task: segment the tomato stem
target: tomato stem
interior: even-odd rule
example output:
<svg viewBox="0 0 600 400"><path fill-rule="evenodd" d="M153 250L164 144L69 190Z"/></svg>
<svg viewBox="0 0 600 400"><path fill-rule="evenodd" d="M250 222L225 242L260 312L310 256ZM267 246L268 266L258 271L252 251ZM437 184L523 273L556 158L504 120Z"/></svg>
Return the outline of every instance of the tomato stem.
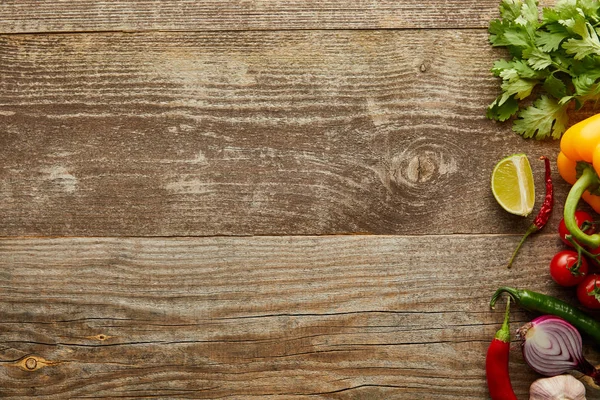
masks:
<svg viewBox="0 0 600 400"><path fill-rule="evenodd" d="M572 266L568 268L567 268L571 274L572 275L576 277L584 275L580 271L582 263L582 253L578 248L577 255L577 262Z"/></svg>
<svg viewBox="0 0 600 400"><path fill-rule="evenodd" d="M600 254L594 254L589 251L582 246L573 239L572 235L566 235L565 239L569 241L576 250L578 255L578 259L577 263L570 268L569 269L574 276L579 276L584 275L580 271L582 256L584 255L592 259L597 262L600 262L599 258ZM583 230L585 230L585 221L582 225Z"/></svg>
<svg viewBox="0 0 600 400"><path fill-rule="evenodd" d="M597 280L594 280L594 285L593 290L591 290L588 294L589 296L593 296L597 299L596 300L600 302L600 288L598 285L598 284Z"/></svg>

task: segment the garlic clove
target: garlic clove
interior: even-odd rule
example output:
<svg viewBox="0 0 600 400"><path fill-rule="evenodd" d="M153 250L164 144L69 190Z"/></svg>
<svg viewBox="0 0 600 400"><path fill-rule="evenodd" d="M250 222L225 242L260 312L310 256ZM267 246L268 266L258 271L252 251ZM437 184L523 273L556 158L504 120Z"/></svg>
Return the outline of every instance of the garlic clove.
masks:
<svg viewBox="0 0 600 400"><path fill-rule="evenodd" d="M585 396L586 392L585 386L578 380L572 376L567 374L546 378L541 378L532 383L530 387L530 400L586 400Z"/></svg>

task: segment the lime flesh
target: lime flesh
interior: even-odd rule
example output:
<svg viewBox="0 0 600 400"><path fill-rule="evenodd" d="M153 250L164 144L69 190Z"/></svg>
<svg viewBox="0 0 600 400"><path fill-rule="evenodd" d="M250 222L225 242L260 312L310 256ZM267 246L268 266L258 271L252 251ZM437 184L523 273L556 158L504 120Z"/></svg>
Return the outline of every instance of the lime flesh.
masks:
<svg viewBox="0 0 600 400"><path fill-rule="evenodd" d="M492 173L491 186L494 197L503 209L512 214L523 216L529 215L533 210L535 199L535 188L533 175L529 161L525 154L514 154L499 161L494 168Z"/></svg>

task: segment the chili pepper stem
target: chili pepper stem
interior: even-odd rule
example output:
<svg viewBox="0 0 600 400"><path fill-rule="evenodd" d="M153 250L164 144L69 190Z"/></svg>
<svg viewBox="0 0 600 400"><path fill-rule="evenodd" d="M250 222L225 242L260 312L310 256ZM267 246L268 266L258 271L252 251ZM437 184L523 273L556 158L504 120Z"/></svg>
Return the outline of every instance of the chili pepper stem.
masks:
<svg viewBox="0 0 600 400"><path fill-rule="evenodd" d="M508 263L507 268L511 268L514 260L518 252L525 241L531 234L541 230L546 224L551 214L553 207L553 186L551 174L550 160L545 156L541 156L540 160L544 161L545 165L545 186L546 192L544 201L532 224L530 225L518 244Z"/></svg>
<svg viewBox="0 0 600 400"><path fill-rule="evenodd" d="M507 268L511 268L514 260L517 254L524 243L529 236L533 233L537 232L539 229L535 224L531 224L533 225L530 225L518 244L511 257L508 263Z"/></svg>
<svg viewBox="0 0 600 400"><path fill-rule="evenodd" d="M585 245L596 248L600 245L600 235L598 234L588 235L580 229L575 219L575 213L580 199L584 192L592 185L600 183L598 176L591 166L583 168L582 174L571 188L566 200L564 210L564 216L565 224L574 239Z"/></svg>
<svg viewBox="0 0 600 400"><path fill-rule="evenodd" d="M518 289L513 288L509 287L499 287L493 295L490 302L490 307L491 309L495 309L495 305L497 301L501 296L503 293L507 293L512 300L516 302L518 302L519 296Z"/></svg>
<svg viewBox="0 0 600 400"><path fill-rule="evenodd" d="M510 297L507 301L506 310L503 323L501 327L496 333L494 338L488 348L486 359L486 378L489 392L491 400L517 400L517 399L511 384L509 370L509 365L510 343L511 339L509 323L510 303Z"/></svg>
<svg viewBox="0 0 600 400"><path fill-rule="evenodd" d="M501 327L497 332L495 336L495 338L504 342L510 342L510 329L509 325L510 309L510 297L507 297L507 301L504 319Z"/></svg>

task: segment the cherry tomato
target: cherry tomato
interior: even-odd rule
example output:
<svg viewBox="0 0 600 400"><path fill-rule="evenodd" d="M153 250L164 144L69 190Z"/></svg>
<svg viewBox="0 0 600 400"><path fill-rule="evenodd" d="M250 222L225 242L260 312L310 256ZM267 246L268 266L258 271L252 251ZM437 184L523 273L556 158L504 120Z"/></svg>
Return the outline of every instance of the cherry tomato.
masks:
<svg viewBox="0 0 600 400"><path fill-rule="evenodd" d="M590 257L589 256L588 261L590 261L592 265L599 266L600 268L600 247L593 249L588 248L587 251L596 257Z"/></svg>
<svg viewBox="0 0 600 400"><path fill-rule="evenodd" d="M566 287L576 286L578 284L587 276L589 267L587 260L582 256L579 267L577 269L578 253L572 250L563 250L554 255L550 263L550 274L552 278L558 285Z"/></svg>
<svg viewBox="0 0 600 400"><path fill-rule="evenodd" d="M582 282L578 284L576 291L579 302L584 306L593 309L600 309L600 275L596 274L591 274L586 276Z"/></svg>
<svg viewBox="0 0 600 400"><path fill-rule="evenodd" d="M583 211L579 210L575 212L575 219L580 229L586 220L590 226L583 231L589 235L595 233L595 227L591 224L593 224L593 218L590 213ZM558 230L560 238L567 246L573 247L572 243L569 242L566 238L566 236L571 234L567 228L563 217L559 224Z"/></svg>

